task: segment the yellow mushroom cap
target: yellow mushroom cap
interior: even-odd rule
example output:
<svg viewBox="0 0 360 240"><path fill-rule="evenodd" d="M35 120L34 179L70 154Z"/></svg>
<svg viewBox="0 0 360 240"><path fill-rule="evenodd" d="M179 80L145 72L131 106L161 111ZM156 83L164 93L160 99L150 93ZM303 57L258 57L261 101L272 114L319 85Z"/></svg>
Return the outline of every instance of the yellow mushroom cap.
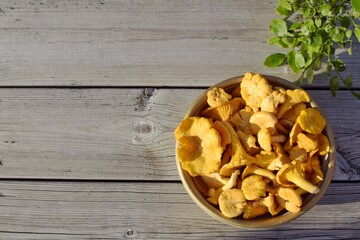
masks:
<svg viewBox="0 0 360 240"><path fill-rule="evenodd" d="M244 209L246 205L246 200L242 191L242 190L235 188L231 188L233 189L228 189L222 192L219 197L218 202L219 200L219 207L222 213L227 217L231 218L236 217L242 214Z"/></svg>
<svg viewBox="0 0 360 240"><path fill-rule="evenodd" d="M321 114L316 108L307 108L309 109L302 110L296 120L297 123L299 123L300 127L305 131L309 133L315 134L319 134L322 132L326 125L326 121Z"/></svg>
<svg viewBox="0 0 360 240"><path fill-rule="evenodd" d="M270 130L274 130L274 132L276 128L275 126L278 121L277 119L272 113L260 111L261 112L256 112L250 117L249 122L250 127L253 133L253 134L257 134L262 128L267 128Z"/></svg>
<svg viewBox="0 0 360 240"><path fill-rule="evenodd" d="M215 121L213 126L218 132L220 134L222 147L225 149L227 144L230 144L231 142L231 135L227 128L219 121Z"/></svg>
<svg viewBox="0 0 360 240"><path fill-rule="evenodd" d="M285 112L290 109L293 105L303 102L305 102L305 103L310 101L310 97L309 96L305 91L301 89L297 89L293 90L288 89L286 92L287 97L284 103L280 105L280 107L276 114L276 117L280 119Z"/></svg>
<svg viewBox="0 0 360 240"><path fill-rule="evenodd" d="M247 105L251 107L254 111L258 111L260 107L262 101L272 92L272 88L271 86L265 78L259 74L254 74L249 72L244 75L240 85L241 87L241 94L244 99L245 100Z"/></svg>
<svg viewBox="0 0 360 240"><path fill-rule="evenodd" d="M232 97L230 94L226 93L224 89L218 87L214 87L207 92L207 103L208 103L210 107L217 107L222 105L229 101Z"/></svg>
<svg viewBox="0 0 360 240"><path fill-rule="evenodd" d="M176 152L179 160L183 169L193 176L203 175L207 175L218 170L221 163L221 159L223 150L221 146L221 139L219 133L213 128L211 120L200 117L190 117L184 119L180 124L175 131L175 137L178 142L178 146Z"/></svg>
<svg viewBox="0 0 360 240"><path fill-rule="evenodd" d="M283 203L285 208L290 212L296 213L300 211L300 208L302 204L302 199L301 197L295 189L289 188L280 187L278 190L277 195L285 201Z"/></svg>
<svg viewBox="0 0 360 240"><path fill-rule="evenodd" d="M255 200L265 196L266 184L263 180L261 176L257 175L251 175L247 177L242 181L241 190L243 191L244 195L247 200Z"/></svg>
<svg viewBox="0 0 360 240"><path fill-rule="evenodd" d="M319 134L317 137L317 138L319 145L319 150L318 148L319 153L321 156L325 156L326 154L330 152L330 144L328 139L327 136L323 135L324 134Z"/></svg>
<svg viewBox="0 0 360 240"><path fill-rule="evenodd" d="M311 152L318 149L319 145L316 138L314 139L313 139L306 134L302 133L301 133L297 135L298 141L297 143L299 147L306 150L306 152Z"/></svg>
<svg viewBox="0 0 360 240"><path fill-rule="evenodd" d="M220 121L227 121L231 116L237 112L243 107L245 103L243 99L241 98L234 98L227 102L222 105L215 107L211 107L207 108L203 111L201 112L202 116L209 118L213 118Z"/></svg>

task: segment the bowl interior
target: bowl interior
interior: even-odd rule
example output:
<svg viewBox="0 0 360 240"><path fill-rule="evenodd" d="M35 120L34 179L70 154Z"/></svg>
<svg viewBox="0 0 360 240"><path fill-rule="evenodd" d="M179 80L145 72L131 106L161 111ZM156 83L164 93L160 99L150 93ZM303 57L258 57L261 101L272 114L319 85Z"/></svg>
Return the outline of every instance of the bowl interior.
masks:
<svg viewBox="0 0 360 240"><path fill-rule="evenodd" d="M315 195L310 194L304 195L303 200L304 200L300 212L296 213L292 213L285 211L274 217L266 215L252 219L246 220L241 217L235 218L228 218L223 215L219 209L209 203L198 190L191 176L186 171L182 169L178 158L176 161L180 178L186 190L190 196L200 208L213 217L225 223L236 227L247 228L262 228L273 227L285 223L298 217L305 213L319 201L326 191L330 183L334 173L335 167L335 161L336 152L334 135L325 113L311 97L310 105L317 108L323 115L327 122L324 134L328 137L331 148L330 153L325 157L320 159L322 168L325 178L319 185L320 191ZM199 116L201 111L206 107L206 95L208 90L206 90L194 101L185 116L185 118L191 116ZM293 83L277 77L264 75L264 76L272 86L278 86L287 89L293 89L300 88ZM229 79L219 83L211 87L220 87L225 89L225 91L229 92L240 84L242 76Z"/></svg>

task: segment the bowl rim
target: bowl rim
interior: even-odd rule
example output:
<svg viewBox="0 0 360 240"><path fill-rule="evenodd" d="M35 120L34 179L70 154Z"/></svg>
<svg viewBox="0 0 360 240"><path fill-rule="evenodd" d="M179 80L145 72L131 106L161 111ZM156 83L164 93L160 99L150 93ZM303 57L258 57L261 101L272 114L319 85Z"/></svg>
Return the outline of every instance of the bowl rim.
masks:
<svg viewBox="0 0 360 240"><path fill-rule="evenodd" d="M178 159L176 151L178 144L177 140L176 142L175 152L177 169L182 183L186 191L195 203L205 212L214 218L229 225L239 228L271 228L291 221L299 217L316 205L316 204L323 196L327 190L330 184L334 174L336 163L336 150L334 134L326 114L314 99L310 95L310 105L317 108L326 120L325 134L328 138L331 149L322 162L322 166L323 170L326 169L324 180L321 182L319 187L320 191L316 194L310 195L304 200L303 205L298 213L293 213L287 212L273 217L248 219L244 219L240 217L236 218L228 218L222 215L221 211L207 201L202 195L196 187L190 174L183 170ZM185 114L184 118L197 115L206 103L206 95L209 90L215 87L226 88L235 88L237 83L239 85L244 75L230 78L215 84L207 89L195 99ZM273 86L279 86L288 89L303 89L295 84L282 78L270 75L261 75Z"/></svg>

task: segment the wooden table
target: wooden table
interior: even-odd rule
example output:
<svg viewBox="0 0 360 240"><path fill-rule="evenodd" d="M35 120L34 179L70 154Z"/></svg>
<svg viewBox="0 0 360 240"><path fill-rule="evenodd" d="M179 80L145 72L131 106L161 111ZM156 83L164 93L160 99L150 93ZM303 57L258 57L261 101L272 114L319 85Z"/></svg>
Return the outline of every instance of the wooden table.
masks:
<svg viewBox="0 0 360 240"><path fill-rule="evenodd" d="M278 49L267 45L267 39L271 34L267 27L271 19L277 17L274 10L277 1L245 0L241 1L179 0L28 0L0 1L0 177L0 239L208 239L295 238L312 239L357 238L360 233L360 102L341 89L335 99L330 96L326 74L318 74L313 85L305 87L326 111L335 132L337 147L337 162L336 173L328 191L319 204L297 220L276 228L261 230L237 229L214 220L200 209L188 196L179 179L175 164L173 131L196 96L216 82L251 71L274 75L292 80L296 78L287 68L268 69L262 65L265 57ZM341 52L336 53L347 62L347 71L356 81L354 87L360 90L360 44L354 44L354 53L351 57Z"/></svg>

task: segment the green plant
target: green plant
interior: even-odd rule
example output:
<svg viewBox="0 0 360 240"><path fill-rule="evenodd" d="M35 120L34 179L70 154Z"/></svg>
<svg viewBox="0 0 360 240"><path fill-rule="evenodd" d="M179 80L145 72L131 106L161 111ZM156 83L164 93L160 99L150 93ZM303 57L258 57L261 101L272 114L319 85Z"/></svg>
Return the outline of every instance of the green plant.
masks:
<svg viewBox="0 0 360 240"><path fill-rule="evenodd" d="M327 65L327 72L329 76L329 84L332 95L336 97L336 92L340 87L340 80L355 97L360 98L360 93L355 92L352 87L352 75L345 78L339 73L346 69L345 62L335 56L335 49L340 48L347 49L348 54L352 55L353 34L360 43L360 25L356 22L360 16L360 0L279 0L279 3L275 10L280 15L284 17L281 19L273 19L270 24L270 29L276 35L268 39L269 45L278 45L289 50L286 54L282 53L274 53L267 57L264 64L269 67L277 67L283 64L287 64L293 72L300 75L297 81L298 84L302 84L305 77L310 85L313 81L314 75L314 70L320 69L324 63ZM329 74L334 69L335 75Z"/></svg>

